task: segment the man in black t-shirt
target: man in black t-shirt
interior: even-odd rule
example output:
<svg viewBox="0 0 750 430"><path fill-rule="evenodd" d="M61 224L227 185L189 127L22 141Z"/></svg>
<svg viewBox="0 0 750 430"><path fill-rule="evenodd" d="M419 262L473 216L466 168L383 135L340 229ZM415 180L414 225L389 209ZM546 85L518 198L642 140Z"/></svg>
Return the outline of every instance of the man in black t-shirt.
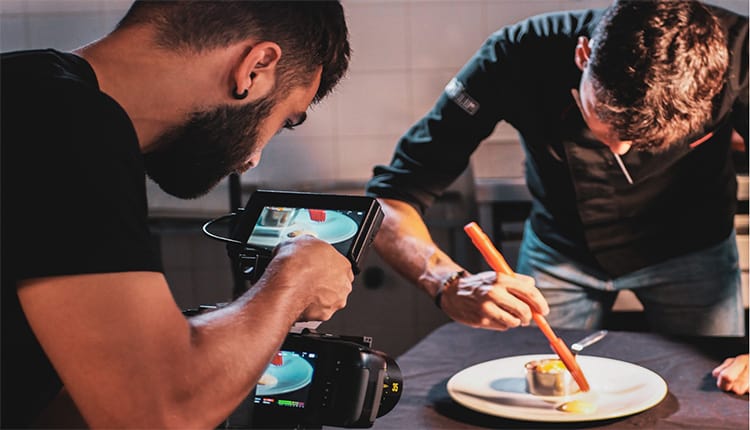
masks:
<svg viewBox="0 0 750 430"><path fill-rule="evenodd" d="M583 10L540 15L496 31L450 82L432 110L401 137L389 166L377 166L366 190L379 199L386 215L375 245L382 257L432 297L452 319L472 326L500 330L529 323L532 309L547 314L553 326L591 329L601 326L620 289L631 289L641 300L651 327L665 332L694 335L743 336L746 328L741 297L741 282L734 228L737 185L731 152L735 146L746 152L748 137L748 17L692 1L616 1L608 10ZM524 174L533 202L520 251L516 277L483 273L471 275L435 244L420 215L467 166L472 153L502 120L516 128L526 155ZM715 368L720 388L744 394L748 390L747 357L746 353ZM548 303L538 297L537 286Z"/></svg>
<svg viewBox="0 0 750 430"><path fill-rule="evenodd" d="M247 293L221 310L185 319L172 297L148 232L145 178L146 173L170 194L187 199L205 193L228 174L255 167L264 147L276 132L303 123L309 104L319 102L330 92L348 68L349 46L343 11L339 2L136 2L111 34L72 53L44 50L2 54L2 168L2 405L0 424L8 429L32 426L118 428L215 428L250 392L296 320L325 320L344 305L353 279L350 262L327 243L306 235L280 244L263 276Z"/></svg>

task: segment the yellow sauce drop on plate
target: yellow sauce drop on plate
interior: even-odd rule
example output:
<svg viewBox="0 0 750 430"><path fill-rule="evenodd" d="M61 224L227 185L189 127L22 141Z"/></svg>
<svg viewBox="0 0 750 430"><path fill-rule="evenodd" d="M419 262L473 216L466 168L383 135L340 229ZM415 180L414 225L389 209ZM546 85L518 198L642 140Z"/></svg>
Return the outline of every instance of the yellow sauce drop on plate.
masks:
<svg viewBox="0 0 750 430"><path fill-rule="evenodd" d="M590 402L585 401L581 400L574 400L563 403L556 408L561 411L569 413L582 414L590 414L596 411L596 405Z"/></svg>

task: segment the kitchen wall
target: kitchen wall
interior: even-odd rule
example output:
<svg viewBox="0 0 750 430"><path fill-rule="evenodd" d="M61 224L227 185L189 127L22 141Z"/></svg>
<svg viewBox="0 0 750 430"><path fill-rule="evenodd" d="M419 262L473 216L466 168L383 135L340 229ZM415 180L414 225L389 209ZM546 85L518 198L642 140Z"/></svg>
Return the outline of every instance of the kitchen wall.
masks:
<svg viewBox="0 0 750 430"><path fill-rule="evenodd" d="M388 162L397 137L429 109L453 74L468 60L487 35L502 26L534 14L557 10L607 6L608 0L343 0L349 24L353 54L349 73L333 94L310 111L308 121L293 132L285 131L275 137L264 152L260 166L244 174L241 180L246 187L282 189L361 191L375 164ZM160 240L168 278L179 306L187 307L229 299L231 287L228 264L222 244L208 240L200 232L200 222L230 210L226 182L204 197L186 202L170 197L149 182L151 213L155 220L154 227ZM0 51L50 47L69 51L107 34L128 8L130 0L0 0ZM348 313L342 310L327 326L334 332L371 335L381 342L377 346L395 356L446 318L419 292L407 285L372 256L368 264L383 269L381 289L358 287L352 295ZM513 129L501 124L476 152L471 163L475 177L521 177L523 156ZM432 215L443 224L435 229L436 237L455 249L453 231L461 221L438 210ZM748 0L711 0L716 4L748 15ZM747 271L747 251L743 248L743 265ZM444 206L446 213L456 212L450 203ZM635 306L624 301L625 310Z"/></svg>
<svg viewBox="0 0 750 430"><path fill-rule="evenodd" d="M243 183L262 187L296 189L349 186L359 187L369 176L374 163L388 163L394 143L402 132L428 110L446 83L492 31L530 15L556 10L607 6L607 0L344 0L351 36L353 55L350 72L334 94L311 110L308 122L292 132L282 132L268 146L259 167L248 172L242 178ZM0 5L0 49L6 50L47 47L69 50L105 35L116 23L130 4L130 0L1 0ZM474 173L478 176L520 176L522 171L522 155L512 128L500 125L474 156ZM204 198L185 202L170 197L150 186L153 213L178 213L187 210L200 214L221 212L227 208L226 183ZM714 0L710 2L748 14L748 0Z"/></svg>

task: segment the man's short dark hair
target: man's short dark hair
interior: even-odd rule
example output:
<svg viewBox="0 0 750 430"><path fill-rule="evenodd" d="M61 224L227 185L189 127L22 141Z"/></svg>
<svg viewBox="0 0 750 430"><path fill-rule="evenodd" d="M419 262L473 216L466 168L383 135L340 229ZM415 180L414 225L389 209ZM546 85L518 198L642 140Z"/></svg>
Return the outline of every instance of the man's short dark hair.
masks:
<svg viewBox="0 0 750 430"><path fill-rule="evenodd" d="M318 102L331 92L347 70L350 56L347 27L342 6L338 1L262 1L200 0L156 1L136 0L119 24L117 29L139 24L153 25L156 30L156 42L160 47L177 51L196 52L223 47L250 38L278 43L282 50L282 56L277 66L277 74L280 84L277 88L282 92L307 83L311 75L318 67L322 66L321 83L313 101Z"/></svg>
<svg viewBox="0 0 750 430"><path fill-rule="evenodd" d="M598 103L595 109L600 119L609 124L623 141L630 140L636 149L662 150L700 131L712 115L712 99L723 89L729 54L726 47L725 36L718 21L704 5L696 1L666 1L622 0L614 3L606 13L592 36L589 71Z"/></svg>

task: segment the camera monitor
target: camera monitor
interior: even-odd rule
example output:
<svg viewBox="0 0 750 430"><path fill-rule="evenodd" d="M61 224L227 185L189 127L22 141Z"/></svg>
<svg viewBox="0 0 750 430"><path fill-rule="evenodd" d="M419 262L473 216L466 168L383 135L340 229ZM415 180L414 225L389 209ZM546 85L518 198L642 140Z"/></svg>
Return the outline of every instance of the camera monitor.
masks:
<svg viewBox="0 0 750 430"><path fill-rule="evenodd" d="M308 351L280 350L276 355L258 382L254 399L254 403L275 408L304 408L309 401L309 395L316 365L317 352Z"/></svg>
<svg viewBox="0 0 750 430"><path fill-rule="evenodd" d="M235 251L240 260L243 272L251 277L258 277L269 260L272 249L282 241L306 234L311 235L329 243L350 260L355 274L359 272L359 263L363 258L379 227L383 217L380 207L376 200L370 197L360 196L259 190L252 194L244 210L237 215L231 237L240 245Z"/></svg>

